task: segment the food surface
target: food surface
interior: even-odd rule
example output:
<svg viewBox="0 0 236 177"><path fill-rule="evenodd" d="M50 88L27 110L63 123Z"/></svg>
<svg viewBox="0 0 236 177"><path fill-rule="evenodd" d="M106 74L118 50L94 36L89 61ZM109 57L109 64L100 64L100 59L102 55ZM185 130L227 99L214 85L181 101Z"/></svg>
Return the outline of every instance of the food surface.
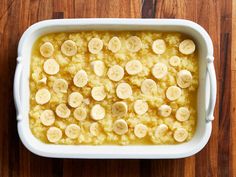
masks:
<svg viewBox="0 0 236 177"><path fill-rule="evenodd" d="M191 37L178 33L146 32L107 32L87 31L89 32L65 33L58 33L48 34L39 38L33 46L31 60L30 85L30 107L29 118L31 130L35 137L45 143L62 144L91 144L95 145L108 144L128 145L133 144L149 145L154 144L177 144L189 141L193 137L197 121L198 60L197 47Z"/></svg>

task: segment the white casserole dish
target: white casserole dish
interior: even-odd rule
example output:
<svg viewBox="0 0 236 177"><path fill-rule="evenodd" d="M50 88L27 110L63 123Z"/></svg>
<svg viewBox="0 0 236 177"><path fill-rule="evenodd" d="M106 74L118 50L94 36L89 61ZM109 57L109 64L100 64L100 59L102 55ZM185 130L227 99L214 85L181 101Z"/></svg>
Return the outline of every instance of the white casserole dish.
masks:
<svg viewBox="0 0 236 177"><path fill-rule="evenodd" d="M177 19L61 19L59 20L49 20L40 22L33 25L28 28L23 35L20 40L18 48L18 54L17 63L14 81L14 96L17 113L18 131L20 138L24 145L32 152L38 155L47 157L68 158L148 158L152 159L171 158L181 158L193 155L202 149L208 141L211 134L213 115L216 98L216 79L213 61L213 47L212 42L208 34L202 27L195 23L190 21ZM199 78L198 101L198 116L196 132L193 138L188 142L177 145L132 145L128 146L104 145L95 146L91 145L59 145L45 144L35 138L31 132L29 125L29 118L28 114L29 110L29 97L30 93L29 86L30 64L31 50L36 39L40 36L48 33L66 31L81 31L88 30L123 30L121 31L128 30L130 31L135 30L143 31L147 30L158 31L178 31L190 35L197 43L199 54Z"/></svg>

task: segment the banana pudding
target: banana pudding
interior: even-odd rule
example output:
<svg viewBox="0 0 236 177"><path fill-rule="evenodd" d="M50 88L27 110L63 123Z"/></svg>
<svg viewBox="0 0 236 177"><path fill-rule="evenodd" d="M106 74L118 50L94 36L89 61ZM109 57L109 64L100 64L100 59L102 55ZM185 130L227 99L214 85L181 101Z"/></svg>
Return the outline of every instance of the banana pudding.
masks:
<svg viewBox="0 0 236 177"><path fill-rule="evenodd" d="M197 121L198 58L197 46L190 37L180 33L144 32L109 32L87 31L88 32L54 33L45 35L39 38L33 46L31 58L30 93L30 107L29 116L30 128L34 136L45 143L62 144L91 144L95 145L106 144L117 144L122 145L141 144L145 145L158 144L176 144L188 141L193 137Z"/></svg>

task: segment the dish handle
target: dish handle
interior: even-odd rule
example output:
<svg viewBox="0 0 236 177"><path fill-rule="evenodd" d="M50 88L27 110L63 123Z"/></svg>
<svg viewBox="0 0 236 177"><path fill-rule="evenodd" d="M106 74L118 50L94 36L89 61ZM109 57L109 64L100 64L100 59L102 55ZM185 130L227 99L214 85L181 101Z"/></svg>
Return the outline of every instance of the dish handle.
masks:
<svg viewBox="0 0 236 177"><path fill-rule="evenodd" d="M22 57L18 57L17 60L17 64L14 77L14 87L13 85L14 100L16 109L17 119L18 121L22 119L21 108L21 104L20 91L21 93L20 88L20 82L22 70L23 66L21 62Z"/></svg>
<svg viewBox="0 0 236 177"><path fill-rule="evenodd" d="M217 86L216 81L216 77L214 65L213 60L214 62L214 57L212 56L208 56L207 59L208 63L207 64L207 71L209 75L210 85L210 91L209 102L208 109L206 111L207 115L206 119L208 120L206 121L213 121L214 119L214 110L216 102Z"/></svg>

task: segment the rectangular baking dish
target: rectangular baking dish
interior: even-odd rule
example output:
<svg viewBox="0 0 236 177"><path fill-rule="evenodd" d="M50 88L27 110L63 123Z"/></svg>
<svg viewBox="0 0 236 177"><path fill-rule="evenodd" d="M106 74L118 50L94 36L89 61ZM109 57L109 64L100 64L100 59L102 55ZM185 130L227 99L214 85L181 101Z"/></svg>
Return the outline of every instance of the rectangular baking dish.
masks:
<svg viewBox="0 0 236 177"><path fill-rule="evenodd" d="M38 155L47 157L66 158L144 158L146 159L181 158L193 155L202 149L208 141L211 135L213 115L216 98L216 79L213 61L213 47L212 42L208 34L202 27L195 23L187 20L175 19L61 19L59 20L48 20L37 23L31 26L25 31L20 40L18 47L18 54L14 82L14 98L17 112L18 132L21 140L27 149ZM198 116L196 132L193 138L188 142L176 145L131 145L127 146L113 145L55 145L43 143L34 137L29 126L29 97L30 93L29 86L30 64L31 50L33 45L37 38L45 34L55 32L84 31L87 30L100 30L107 31L112 30L131 31L135 30L142 31L162 31L166 32L175 31L190 35L197 43L199 54L199 75L198 104Z"/></svg>

